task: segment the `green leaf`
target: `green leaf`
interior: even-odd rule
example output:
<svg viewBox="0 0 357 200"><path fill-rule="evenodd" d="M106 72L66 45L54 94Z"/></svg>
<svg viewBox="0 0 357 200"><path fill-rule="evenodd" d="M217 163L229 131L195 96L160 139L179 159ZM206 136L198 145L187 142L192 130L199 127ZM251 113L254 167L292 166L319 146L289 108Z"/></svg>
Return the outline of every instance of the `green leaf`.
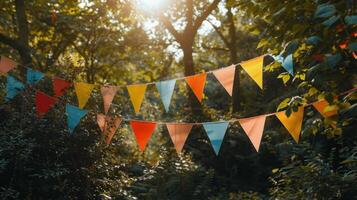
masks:
<svg viewBox="0 0 357 200"><path fill-rule="evenodd" d="M290 98L287 98L285 99L281 102L277 108L277 111L281 110L287 107L290 101Z"/></svg>
<svg viewBox="0 0 357 200"><path fill-rule="evenodd" d="M336 13L336 9L335 6L327 3L323 4L322 4L317 7L316 12L315 10L314 18L325 18L330 17Z"/></svg>

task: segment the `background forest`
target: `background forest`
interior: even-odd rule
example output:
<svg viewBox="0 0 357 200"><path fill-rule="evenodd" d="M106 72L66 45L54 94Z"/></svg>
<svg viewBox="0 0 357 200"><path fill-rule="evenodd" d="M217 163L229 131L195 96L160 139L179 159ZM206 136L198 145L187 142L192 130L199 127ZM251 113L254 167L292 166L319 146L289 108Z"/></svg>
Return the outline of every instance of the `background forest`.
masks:
<svg viewBox="0 0 357 200"><path fill-rule="evenodd" d="M8 57L22 64L12 74L26 83L25 72L28 67L68 80L99 84L121 85L166 80L224 67L265 54L264 65L264 89L260 89L241 67L237 67L233 95L229 96L212 74L208 75L202 104L198 102L183 81L177 83L169 113L165 113L157 91L154 87L149 87L139 116L135 115L126 90L118 90L109 114L132 118L148 120L198 122L225 120L233 118L254 116L286 109L289 116L300 105L325 98L330 104L327 110L338 109L339 115L325 118L312 107L306 107L300 142L296 143L281 123L273 116L267 119L259 152L255 151L248 137L237 123L230 124L218 157L214 152L202 126L194 126L184 146L184 152L178 156L165 127L157 128L144 153L140 151L128 123L122 123L109 146L104 143L102 134L96 122L96 113L102 112L102 98L99 90L94 91L86 107L92 111L81 122L72 135L68 132L64 106L66 102L75 104L77 100L73 89L69 90L46 116L40 119L36 116L34 100L35 90L39 89L49 94L53 93L50 79L46 78L34 87L30 86L11 101L5 102L6 76L0 76L0 199L246 199L357 199L357 115L356 92L345 92L356 87L357 27L356 7L354 0L291 0L287 1L275 0L209 0L205 1L175 0L1 0L0 5L0 55ZM281 60L293 54L294 76L290 75L281 65Z"/></svg>

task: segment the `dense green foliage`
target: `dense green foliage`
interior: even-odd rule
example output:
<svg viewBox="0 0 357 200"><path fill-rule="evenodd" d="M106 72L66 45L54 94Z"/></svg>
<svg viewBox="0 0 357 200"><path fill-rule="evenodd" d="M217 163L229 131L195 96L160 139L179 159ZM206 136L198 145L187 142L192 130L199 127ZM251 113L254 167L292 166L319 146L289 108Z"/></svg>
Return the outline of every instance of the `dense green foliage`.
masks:
<svg viewBox="0 0 357 200"><path fill-rule="evenodd" d="M356 86L356 53L351 44L356 43L356 25L349 24L346 17L356 14L353 1L269 1L227 0L220 3L199 30L192 46L196 72L215 69L267 53L274 55L277 61L266 55L264 71L264 90L260 90L245 72L240 71L239 92L240 105L237 113L232 111L232 99L219 84L212 75L208 75L201 115L193 115L187 88L182 80L177 82L169 113L164 112L157 90L153 86L149 87L139 116L135 116L126 90L119 90L109 114L148 120L177 121L209 121L254 116L286 109L288 115L301 105L325 98L331 103L330 109L339 109L339 116L324 118L311 106L306 107L300 144L296 144L281 123L274 116L268 117L259 153L255 151L248 138L238 123L231 123L224 140L219 156L215 155L205 132L201 126L194 126L186 142L183 154L177 155L164 125L157 128L143 154L138 148L133 134L127 122L118 129L110 145L105 145L102 134L96 123L96 113L102 113L102 98L97 88L85 108L91 110L72 134L68 133L64 108L65 103L76 104L76 97L72 87L44 118L38 119L35 112L34 101L35 88L52 95L51 79L46 78L33 87L29 87L10 102L4 101L6 77L0 76L0 177L0 199L249 199L357 199L357 122L356 92L343 93ZM157 16L153 16L136 7L133 1L119 0L96 1L38 0L24 2L28 25L28 46L33 68L72 81L81 81L100 84L128 84L170 79L183 76L184 72L181 47L163 24L157 21ZM23 48L19 18L19 0L0 1L0 54L14 59L27 65L26 59L16 45ZM183 22L188 1L169 1L165 8L170 18ZM283 59L290 54L294 55L294 76L289 75L281 66L279 59ZM210 1L195 1L194 15L198 16ZM25 78L21 66L10 73L24 82ZM228 11L234 15L228 18Z"/></svg>

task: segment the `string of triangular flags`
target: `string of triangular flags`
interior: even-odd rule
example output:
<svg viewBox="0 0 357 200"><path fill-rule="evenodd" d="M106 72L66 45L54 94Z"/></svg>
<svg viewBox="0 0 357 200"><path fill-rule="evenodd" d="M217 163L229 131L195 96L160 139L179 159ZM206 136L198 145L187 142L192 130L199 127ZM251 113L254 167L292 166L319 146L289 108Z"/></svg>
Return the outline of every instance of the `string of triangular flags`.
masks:
<svg viewBox="0 0 357 200"><path fill-rule="evenodd" d="M228 121L193 123L178 123L154 121L143 121L123 118L119 116L113 117L107 116L110 105L118 89L118 86L102 86L101 91L104 102L104 110L105 114L97 114L97 122L105 138L106 143L109 144L115 133L122 121L129 121L139 147L143 152L157 125L165 124L177 152L180 153L191 130L194 125L202 125L206 132L214 151L218 155L222 143L229 124L238 121L252 143L258 153L264 128L266 117L274 115L278 118L297 143L299 140L304 112L304 106L312 105L325 117L330 117L337 114L337 109L333 110L325 111L329 104L326 100L322 100L309 104L300 107L288 117L284 111L256 116L248 118L236 119L232 119ZM66 103L66 110L68 129L71 134L85 115L89 112L83 109L91 93L94 88L94 84L80 83L74 83L78 100L78 107ZM38 117L43 117L56 102L58 97L62 96L67 88L71 86L70 82L57 78L52 79L54 94L54 98L38 90L35 95L36 109ZM234 71L232 77L232 72L235 66L235 65L219 70L212 71L223 86L230 86L225 88L231 95L234 78ZM157 88L163 99L165 110L168 111L170 97L172 94L176 79L156 83ZM193 90L197 92L196 96L201 101L202 95L206 73L195 75L184 78ZM16 96L19 92L25 88L25 85L10 75L7 76L6 97L7 101ZM147 84L142 84L138 85L127 85L129 95L137 112L140 107L135 105L140 105L143 98L135 98L135 97L144 95ZM32 85L36 83L44 77L43 73L28 68L26 76L27 84ZM17 63L7 58L1 57L0 64L0 72L5 74L16 66ZM250 68L261 68L256 66L262 64L262 58L256 58L240 64L247 67L247 72L252 74L258 71ZM259 79L254 79L262 89L262 76L256 75Z"/></svg>
<svg viewBox="0 0 357 200"><path fill-rule="evenodd" d="M263 86L263 63L265 55L256 58L226 67L211 71L205 72L199 74L168 80L156 82L128 85L121 85L117 86L111 85L99 85L80 82L75 82L73 83L77 97L79 108L84 108L93 90L97 86L99 86L103 97L105 114L107 113L116 94L119 88L126 87L133 107L136 114L139 114L142 103L144 99L146 90L148 85L155 85L160 95L164 108L165 112L169 112L170 105L177 80L184 80L192 90L199 102L202 102L207 73L212 73L218 81L231 97L233 92L234 79L237 65L240 65L262 90ZM52 79L55 97L58 97L62 95L66 89L72 85L70 81L63 80L57 77L51 77ZM27 84L32 85L36 83L46 76L44 73L28 68L27 69ZM0 73L5 74L14 68L19 64L14 61L5 57L1 57L0 64Z"/></svg>

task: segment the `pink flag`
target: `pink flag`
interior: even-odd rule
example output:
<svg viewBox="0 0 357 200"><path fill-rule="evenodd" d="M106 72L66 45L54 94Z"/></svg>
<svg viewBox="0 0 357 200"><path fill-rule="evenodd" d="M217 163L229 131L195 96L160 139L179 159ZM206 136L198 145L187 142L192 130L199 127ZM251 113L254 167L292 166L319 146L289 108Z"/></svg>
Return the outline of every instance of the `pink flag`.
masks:
<svg viewBox="0 0 357 200"><path fill-rule="evenodd" d="M103 97L104 107L105 114L107 114L108 111L113 100L115 95L116 95L117 89L117 87L113 86L105 86L101 87L101 93Z"/></svg>
<svg viewBox="0 0 357 200"><path fill-rule="evenodd" d="M9 71L16 67L17 65L18 64L14 61L8 58L1 56L0 65L0 74L5 74Z"/></svg>
<svg viewBox="0 0 357 200"><path fill-rule="evenodd" d="M106 144L109 145L111 140L113 137L116 131L120 125L122 120L120 117L112 117L106 116L103 114L97 114L97 122L104 135L106 138Z"/></svg>
<svg viewBox="0 0 357 200"><path fill-rule="evenodd" d="M175 147L176 150L178 154L181 153L182 150L186 140L191 130L193 125L191 124L183 124L175 123L177 124L171 123L167 123L166 126L167 128L173 143L174 143Z"/></svg>
<svg viewBox="0 0 357 200"><path fill-rule="evenodd" d="M216 78L226 90L230 96L232 96L234 79L235 75L235 65L231 65L231 66L221 69L214 71L213 72L213 73Z"/></svg>
<svg viewBox="0 0 357 200"><path fill-rule="evenodd" d="M258 116L250 118L240 119L238 120L240 124L252 143L258 153L260 145L265 123L266 116L264 115L260 115L262 116Z"/></svg>

